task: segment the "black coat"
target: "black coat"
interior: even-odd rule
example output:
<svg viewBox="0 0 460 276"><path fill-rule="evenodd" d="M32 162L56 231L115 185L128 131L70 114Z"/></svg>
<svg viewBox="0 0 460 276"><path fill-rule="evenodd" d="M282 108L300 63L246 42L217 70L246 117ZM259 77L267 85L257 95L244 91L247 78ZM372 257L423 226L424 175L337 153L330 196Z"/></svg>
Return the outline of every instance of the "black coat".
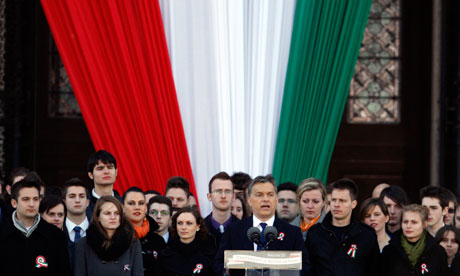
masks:
<svg viewBox="0 0 460 276"><path fill-rule="evenodd" d="M459 276L460 274L460 251L456 256L452 263L450 268L448 268L449 274L450 272L449 276Z"/></svg>
<svg viewBox="0 0 460 276"><path fill-rule="evenodd" d="M47 223L42 218L37 227L27 239L13 224L11 217L2 226L0 230L0 259L2 263L0 266L0 275L4 276L15 275L52 275L61 276L70 275L69 257L67 251L67 244L65 234L55 226ZM46 263L47 266L41 265L37 265L38 259L41 255L43 258L41 263Z"/></svg>
<svg viewBox="0 0 460 276"><path fill-rule="evenodd" d="M146 276L151 275L160 275L159 272L160 267L159 260L159 255L162 250L166 248L166 244L163 238L154 232L158 229L158 225L150 216L145 217L149 220L150 230L145 237L139 239L141 244L144 270L144 273Z"/></svg>
<svg viewBox="0 0 460 276"><path fill-rule="evenodd" d="M344 275L378 275L380 252L375 231L373 228L359 222L352 221L345 231L342 237L336 237L335 233L331 230L332 224L332 216L329 212L322 222L316 224L310 228L305 242L306 247L310 255L310 259L312 264L312 275L322 276L335 275L333 276ZM354 259L348 254L350 250L354 245L356 246Z"/></svg>
<svg viewBox="0 0 460 276"><path fill-rule="evenodd" d="M235 223L230 224L224 234L219 246L219 249L216 255L214 269L216 275L222 275L224 270L224 254L225 250L254 250L254 243L249 240L247 236L247 232L250 227L253 227L253 216L251 216ZM285 238L277 239L269 245L268 250L285 250L302 251L302 274L307 276L311 267L309 256L309 254L305 248L302 235L300 228L292 225L275 217L275 220L273 225L278 231L278 233L283 233ZM230 275L244 275L244 270L240 269L235 269L230 271Z"/></svg>
<svg viewBox="0 0 460 276"><path fill-rule="evenodd" d="M211 219L212 213L210 213L204 220L206 227L210 235L214 237L216 243L216 247L218 248L223 235L219 230L215 229L212 225ZM239 219L235 216L232 213L231 216L231 223L233 223L239 221Z"/></svg>
<svg viewBox="0 0 460 276"><path fill-rule="evenodd" d="M447 266L447 256L444 249L439 245L431 235L427 232L426 239L426 247L414 267L411 265L406 253L401 245L401 232L397 232L393 236L388 245L383 249L381 267L382 275L392 275L396 276L417 275L441 276L448 275ZM424 263L429 273L422 274L422 266Z"/></svg>
<svg viewBox="0 0 460 276"><path fill-rule="evenodd" d="M213 275L213 260L216 250L213 239L211 237L207 239L202 239L197 236L191 243L187 244L182 243L178 238L170 238L167 248L161 251L160 260L162 271L160 275L178 275L182 276L189 275L208 276ZM195 273L193 271L199 267L199 272Z"/></svg>

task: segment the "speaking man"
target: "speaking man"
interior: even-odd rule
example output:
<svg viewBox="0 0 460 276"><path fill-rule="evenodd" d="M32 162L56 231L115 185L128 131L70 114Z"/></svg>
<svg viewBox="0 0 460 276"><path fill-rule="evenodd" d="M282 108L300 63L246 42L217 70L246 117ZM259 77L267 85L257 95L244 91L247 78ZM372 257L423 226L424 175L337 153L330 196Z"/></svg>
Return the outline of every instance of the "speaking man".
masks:
<svg viewBox="0 0 460 276"><path fill-rule="evenodd" d="M261 243L263 247L267 247L267 250L289 250L302 251L302 274L307 275L310 269L309 255L304 245L302 235L299 228L292 225L275 217L278 197L275 180L270 174L266 176L258 176L251 182L248 188L248 202L253 211L253 215L247 218L229 225L222 238L215 261L214 268L216 275L222 275L224 272L224 250L252 250L256 251L261 249L260 246L248 239L247 234L249 228L255 227L259 228L261 234ZM278 236L269 244L263 238L264 231L269 225L277 228ZM244 275L244 270L230 270L230 275Z"/></svg>

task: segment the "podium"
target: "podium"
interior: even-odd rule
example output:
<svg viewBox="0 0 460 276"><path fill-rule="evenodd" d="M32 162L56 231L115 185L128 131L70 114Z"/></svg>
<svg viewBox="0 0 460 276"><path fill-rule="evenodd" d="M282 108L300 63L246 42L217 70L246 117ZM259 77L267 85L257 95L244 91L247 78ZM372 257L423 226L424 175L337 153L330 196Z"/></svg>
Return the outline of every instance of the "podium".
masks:
<svg viewBox="0 0 460 276"><path fill-rule="evenodd" d="M238 250L226 250L224 253L224 267L230 269L245 269L245 276L299 276L302 268L302 251L260 251Z"/></svg>

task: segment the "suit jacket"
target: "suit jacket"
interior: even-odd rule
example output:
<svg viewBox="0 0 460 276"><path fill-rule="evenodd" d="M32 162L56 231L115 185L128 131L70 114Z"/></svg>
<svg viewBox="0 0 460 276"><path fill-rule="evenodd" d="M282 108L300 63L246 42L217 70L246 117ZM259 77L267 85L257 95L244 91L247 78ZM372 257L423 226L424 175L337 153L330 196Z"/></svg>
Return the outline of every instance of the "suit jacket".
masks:
<svg viewBox="0 0 460 276"><path fill-rule="evenodd" d="M215 259L214 270L216 275L223 275L224 271L224 250L254 250L254 244L247 238L247 232L249 228L253 227L253 217L251 216L240 221L230 224L224 234L220 243L218 251ZM269 245L268 250L287 250L302 251L302 275L307 275L311 269L311 265L309 259L309 255L305 247L300 228L291 225L275 217L275 220L273 226L277 229L279 234L283 232L284 236L282 239L277 239ZM229 275L244 275L244 270L231 270Z"/></svg>

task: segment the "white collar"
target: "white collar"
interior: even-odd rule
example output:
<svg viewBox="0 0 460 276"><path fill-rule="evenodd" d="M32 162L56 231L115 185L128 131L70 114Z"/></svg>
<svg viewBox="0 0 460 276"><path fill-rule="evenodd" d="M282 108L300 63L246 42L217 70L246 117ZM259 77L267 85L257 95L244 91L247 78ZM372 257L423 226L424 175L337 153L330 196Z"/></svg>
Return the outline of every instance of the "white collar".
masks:
<svg viewBox="0 0 460 276"><path fill-rule="evenodd" d="M92 196L96 198L97 199L101 198L100 197L95 191L93 187L92 192ZM112 189L112 196L114 196L114 193Z"/></svg>
<svg viewBox="0 0 460 276"><path fill-rule="evenodd" d="M69 233L73 230L75 226L79 226L82 230L86 231L86 230L89 226L89 222L87 217L85 217L85 218L82 223L81 223L78 225L73 222L67 218L66 218L65 222L68 233Z"/></svg>
<svg viewBox="0 0 460 276"><path fill-rule="evenodd" d="M253 216L253 225L254 227L258 227L260 224L260 223L264 222L268 225L266 226L273 226L275 218L275 215L274 215L269 219L265 221L262 221L254 215Z"/></svg>

